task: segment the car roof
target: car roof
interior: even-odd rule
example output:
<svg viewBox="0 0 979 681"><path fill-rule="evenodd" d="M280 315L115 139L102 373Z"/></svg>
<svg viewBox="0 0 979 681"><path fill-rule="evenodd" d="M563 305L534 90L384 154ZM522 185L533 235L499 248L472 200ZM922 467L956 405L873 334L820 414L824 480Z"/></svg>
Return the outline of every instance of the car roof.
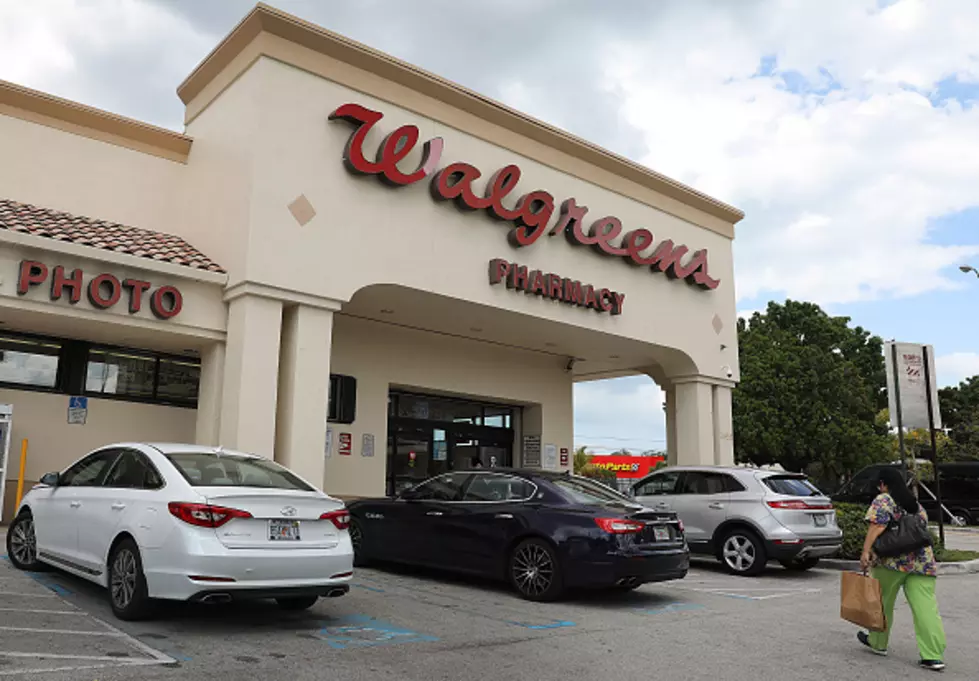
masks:
<svg viewBox="0 0 979 681"><path fill-rule="evenodd" d="M221 447L187 443L141 443L144 445L155 449L164 455L175 454L199 453L204 454L229 455L253 458L260 458L257 455Z"/></svg>
<svg viewBox="0 0 979 681"><path fill-rule="evenodd" d="M650 474L666 471L689 472L708 472L738 474L746 474L759 473L784 476L805 476L801 473L785 470L781 470L766 468L742 466L698 465L676 465L650 472Z"/></svg>

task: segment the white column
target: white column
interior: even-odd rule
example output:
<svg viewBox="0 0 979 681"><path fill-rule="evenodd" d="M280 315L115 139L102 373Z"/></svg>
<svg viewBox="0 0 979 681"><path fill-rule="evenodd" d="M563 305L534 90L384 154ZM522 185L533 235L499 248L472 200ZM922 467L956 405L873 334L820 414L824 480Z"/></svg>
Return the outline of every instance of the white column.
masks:
<svg viewBox="0 0 979 681"><path fill-rule="evenodd" d="M282 302L274 299L246 294L232 299L229 304L228 323L220 424L220 445L272 458L274 454L279 355L282 318Z"/></svg>
<svg viewBox="0 0 979 681"><path fill-rule="evenodd" d="M715 458L714 449L713 392L711 384L693 379L674 383L676 406L676 453L678 465L713 465Z"/></svg>
<svg viewBox="0 0 979 681"><path fill-rule="evenodd" d="M667 465L673 466L677 464L677 442L676 419L676 395L675 388L668 387L664 389L665 396L666 436Z"/></svg>
<svg viewBox="0 0 979 681"><path fill-rule="evenodd" d="M333 316L332 310L300 304L286 309L283 320L282 350L279 368L279 384L275 460L294 471L320 489L324 487L326 429L329 391Z"/></svg>
<svg viewBox="0 0 979 681"><path fill-rule="evenodd" d="M196 443L204 445L220 445L220 423L222 394L224 375L225 343L213 343L202 350L200 355L201 363L197 412L196 431Z"/></svg>
<svg viewBox="0 0 979 681"><path fill-rule="evenodd" d="M714 445L714 461L715 465L729 466L734 464L733 414L732 409L732 389L725 386L713 385L713 407Z"/></svg>

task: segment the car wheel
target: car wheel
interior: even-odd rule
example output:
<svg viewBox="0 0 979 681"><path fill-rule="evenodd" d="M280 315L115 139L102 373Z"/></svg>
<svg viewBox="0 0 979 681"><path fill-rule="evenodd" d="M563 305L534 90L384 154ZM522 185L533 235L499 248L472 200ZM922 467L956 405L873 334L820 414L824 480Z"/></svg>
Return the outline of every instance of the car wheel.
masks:
<svg viewBox="0 0 979 681"><path fill-rule="evenodd" d="M12 522L6 534L6 549L8 557L15 568L26 571L40 571L45 567L38 559L35 529L33 516L28 512L22 512Z"/></svg>
<svg viewBox="0 0 979 681"><path fill-rule="evenodd" d="M519 543L514 549L510 557L508 571L511 583L521 596L528 600L541 602L557 600L563 592L563 579L557 554L550 545L540 539L528 539Z"/></svg>
<svg viewBox="0 0 979 681"><path fill-rule="evenodd" d="M110 605L114 614L120 619L126 621L136 621L148 617L151 611L151 603L138 547L132 539L125 539L116 546L110 556L108 575Z"/></svg>
<svg viewBox="0 0 979 681"><path fill-rule="evenodd" d="M733 574L744 576L756 576L762 573L766 567L767 557L764 546L755 534L746 530L736 529L727 534L722 543L720 558L726 569Z"/></svg>
<svg viewBox="0 0 979 681"><path fill-rule="evenodd" d="M784 568L791 571L798 571L800 572L809 570L815 567L819 564L820 560L819 558L807 558L803 559L786 560L780 561Z"/></svg>
<svg viewBox="0 0 979 681"><path fill-rule="evenodd" d="M354 553L354 561L353 563L355 567L365 567L370 562L365 555L363 546L364 542L364 536L362 526L354 519L352 518L348 529Z"/></svg>

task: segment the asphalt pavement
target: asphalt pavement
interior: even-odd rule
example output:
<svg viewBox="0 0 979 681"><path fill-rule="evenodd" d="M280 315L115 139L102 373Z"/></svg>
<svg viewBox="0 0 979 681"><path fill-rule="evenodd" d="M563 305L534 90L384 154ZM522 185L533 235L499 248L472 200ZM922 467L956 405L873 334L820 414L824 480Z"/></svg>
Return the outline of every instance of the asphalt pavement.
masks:
<svg viewBox="0 0 979 681"><path fill-rule="evenodd" d="M698 563L685 580L643 587L634 593L580 593L564 603L534 604L517 599L505 586L428 572L388 568L358 570L350 595L320 602L306 613L282 613L272 603L220 606L166 606L154 621L134 624L114 621L101 589L59 572L26 575L0 560L0 678L87 681L267 681L335 678L353 681L396 678L402 681L533 678L543 681L610 678L647 681L652 678L682 681L716 680L795 681L917 679L932 673L917 669L910 611L899 602L890 658L877 658L855 643L856 629L838 618L840 573L818 570L798 575L773 566L765 576L751 580L729 576L711 562ZM979 656L974 653L979 627L979 575L941 577L939 595L949 641L947 681L979 679Z"/></svg>

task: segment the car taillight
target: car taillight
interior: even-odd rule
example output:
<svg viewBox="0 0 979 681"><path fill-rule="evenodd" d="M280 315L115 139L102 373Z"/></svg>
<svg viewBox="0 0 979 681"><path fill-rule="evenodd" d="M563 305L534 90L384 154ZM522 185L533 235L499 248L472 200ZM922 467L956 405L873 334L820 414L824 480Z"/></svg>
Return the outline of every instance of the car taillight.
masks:
<svg viewBox="0 0 979 681"><path fill-rule="evenodd" d="M833 507L831 503L821 502L808 502L801 500L776 500L772 501L768 501L767 505L772 508L780 509L803 510L831 510Z"/></svg>
<svg viewBox="0 0 979 681"><path fill-rule="evenodd" d="M320 520L329 520L334 524L337 529L342 530L349 528L350 520L350 516L349 511L343 509L325 513L320 516Z"/></svg>
<svg viewBox="0 0 979 681"><path fill-rule="evenodd" d="M679 534L683 534L685 530L685 527L682 520L678 518L677 520L678 524Z"/></svg>
<svg viewBox="0 0 979 681"><path fill-rule="evenodd" d="M205 504L178 502L170 502L168 506L171 515L189 524L201 527L218 528L234 518L253 518L252 514L241 510Z"/></svg>
<svg viewBox="0 0 979 681"><path fill-rule="evenodd" d="M603 530L611 534L623 534L640 533L645 526L645 523L626 519L616 518L595 518L596 524Z"/></svg>

